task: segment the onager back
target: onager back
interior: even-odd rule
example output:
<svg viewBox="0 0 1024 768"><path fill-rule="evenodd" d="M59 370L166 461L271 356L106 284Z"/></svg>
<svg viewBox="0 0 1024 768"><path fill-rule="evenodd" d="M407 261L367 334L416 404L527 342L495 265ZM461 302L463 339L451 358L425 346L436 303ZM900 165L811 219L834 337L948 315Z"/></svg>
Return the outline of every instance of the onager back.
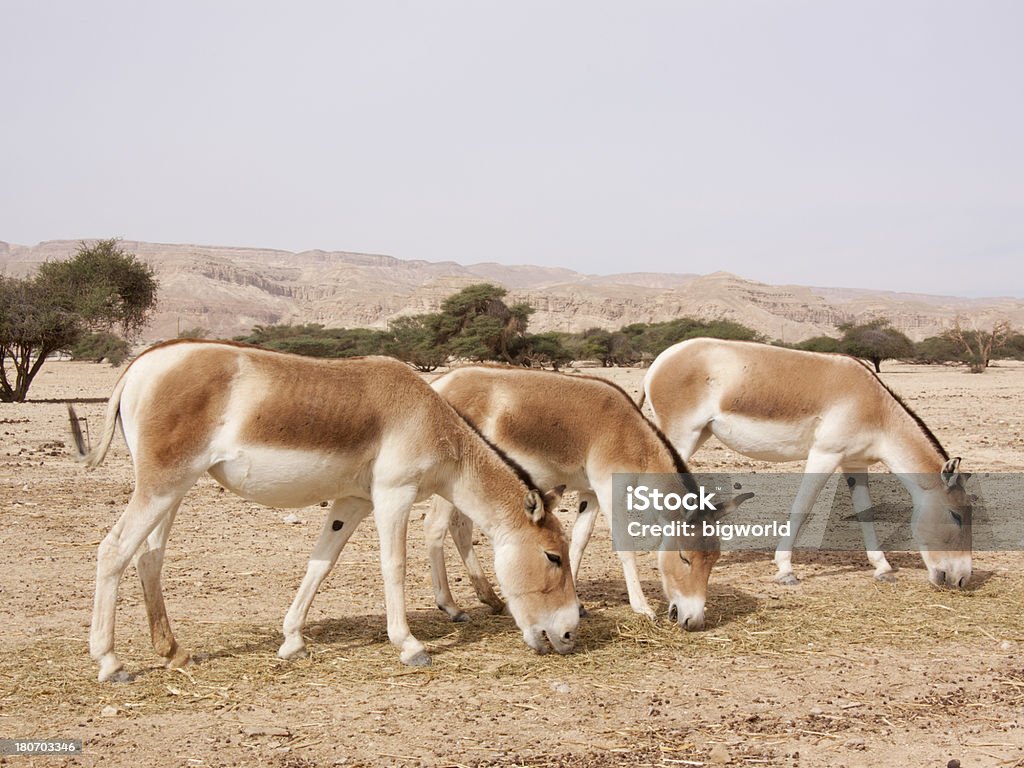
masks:
<svg viewBox="0 0 1024 768"><path fill-rule="evenodd" d="M542 484L561 485L580 492L580 512L573 529L570 559L574 578L578 578L583 552L591 536L599 505L611 527L614 473L676 473L681 493L696 489L696 483L671 446L623 390L605 380L532 370L487 366L462 367L436 379L431 385L470 423ZM703 628L708 579L719 554L716 540L696 537L687 540L693 549L656 552L663 587L671 617L687 630ZM455 620L466 618L451 595L445 570L442 541L449 527L466 563L479 598L498 609L500 605L472 552L471 527L448 504L435 502L426 522L427 544L438 605ZM655 614L643 594L633 551L619 551L632 609L653 618ZM728 505L730 510L743 498Z"/></svg>
<svg viewBox="0 0 1024 768"><path fill-rule="evenodd" d="M90 650L100 666L99 680L127 677L113 649L116 594L121 574L134 555L141 580L155 649L173 667L190 660L171 632L160 585L160 574L168 535L181 499L205 471L238 496L271 506L298 507L334 499L299 592L286 617L281 657L303 653L302 625L315 592L359 522L372 512L379 533L389 638L400 650L403 663L419 665L431 662L422 645L409 631L405 613L406 530L411 504L437 493L460 505L494 542L496 571L527 644L539 651L569 652L578 622L577 599L568 566L554 562L568 554L567 542L555 516L548 513L557 497L543 498L406 365L386 357L327 362L227 343L187 341L159 345L140 356L122 375L109 402L101 443L87 454L72 410L72 424L80 459L94 467L104 459L119 420L135 469L135 488L126 510L100 545Z"/></svg>
<svg viewBox="0 0 1024 768"><path fill-rule="evenodd" d="M971 502L963 486L970 474L959 473L960 458L951 459L925 425L865 364L846 356L797 351L762 344L701 338L678 343L659 354L643 380L645 393L658 423L683 457L688 458L712 435L737 452L753 458L770 461L806 460L805 474L790 514L790 536L780 542L775 557L778 582L796 584L790 553L799 528L831 474L840 467L845 474L862 525L868 556L878 579L888 581L895 578L878 542L869 514L872 504L867 490L868 467L880 461L901 480L913 498L912 528L921 543L921 552L933 584L965 587L971 574Z"/></svg>

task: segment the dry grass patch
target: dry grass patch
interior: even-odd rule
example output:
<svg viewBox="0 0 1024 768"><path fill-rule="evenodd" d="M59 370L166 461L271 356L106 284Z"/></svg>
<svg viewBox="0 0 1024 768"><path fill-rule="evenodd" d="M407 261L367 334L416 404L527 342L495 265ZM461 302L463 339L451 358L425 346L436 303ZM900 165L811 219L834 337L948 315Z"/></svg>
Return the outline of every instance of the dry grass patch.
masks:
<svg viewBox="0 0 1024 768"><path fill-rule="evenodd" d="M119 639L119 653L136 678L128 686L95 683L95 666L88 656L86 638L49 638L27 643L0 659L0 700L24 716L35 711L40 717L61 707L116 707L128 716L142 712L192 710L227 711L256 702L288 699L317 687L342 691L366 684L413 688L428 685L437 677L516 684L524 681L558 679L605 685L623 685L657 658L699 665L705 659L793 657L807 654L843 656L858 648L923 649L955 641L971 647L993 647L1006 642L1024 642L1024 579L993 575L971 592L938 591L910 575L895 585L878 584L859 575L807 580L797 589L769 586L769 593L756 596L727 584L713 584L706 631L686 634L663 617L654 623L621 605L596 609L581 625L578 651L568 656L539 656L526 649L512 620L476 607L470 624L449 623L440 612L420 611L410 614L412 630L427 644L435 664L425 669L404 668L387 640L384 615L349 616L317 622L308 626L310 657L286 663L275 656L281 638L277 627L230 622L180 621L177 628L179 640L193 650L199 663L182 670L163 670L139 627Z"/></svg>

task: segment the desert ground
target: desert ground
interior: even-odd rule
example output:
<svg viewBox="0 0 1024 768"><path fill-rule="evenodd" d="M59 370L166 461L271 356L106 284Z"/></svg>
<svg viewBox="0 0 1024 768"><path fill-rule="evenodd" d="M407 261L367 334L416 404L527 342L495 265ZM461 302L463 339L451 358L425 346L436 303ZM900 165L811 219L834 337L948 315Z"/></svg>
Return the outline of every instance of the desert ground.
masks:
<svg viewBox="0 0 1024 768"><path fill-rule="evenodd" d="M893 553L897 583L876 583L863 553L796 553L797 587L776 585L770 553L725 553L712 575L705 632L684 633L668 621L652 556L639 557L645 591L661 613L656 623L630 613L620 567L602 522L586 554L578 589L591 614L581 623L577 651L569 656L537 656L524 645L512 621L477 603L453 548L448 557L456 596L473 617L469 623L451 623L433 604L417 508L410 529L408 590L411 627L434 657L430 668L405 668L387 639L375 530L369 519L357 531L313 606L307 630L311 655L302 661L279 661L280 626L322 522L323 509L278 510L260 507L224 492L207 478L187 496L172 533L163 577L168 608L178 639L197 660L184 670L165 670L152 650L139 582L131 572L121 581L116 644L133 682L100 684L87 648L97 544L120 514L132 488L131 464L120 436L103 466L88 472L71 458L64 400L73 400L96 438L107 397L120 371L107 366L55 361L46 364L26 404L0 404L0 738L80 738L85 753L77 757L0 757L0 764L108 766L604 766L949 766L1024 766L1024 553L976 551L971 588L961 593L931 588L918 553ZM881 377L921 415L965 471L1020 471L1024 464L1024 364L1000 363L981 376L956 368L886 364ZM694 470L791 470L746 460L712 441L693 457ZM637 396L643 370L587 370L613 379ZM568 498L559 514L567 524L575 513ZM489 548L483 539L478 548L489 568Z"/></svg>

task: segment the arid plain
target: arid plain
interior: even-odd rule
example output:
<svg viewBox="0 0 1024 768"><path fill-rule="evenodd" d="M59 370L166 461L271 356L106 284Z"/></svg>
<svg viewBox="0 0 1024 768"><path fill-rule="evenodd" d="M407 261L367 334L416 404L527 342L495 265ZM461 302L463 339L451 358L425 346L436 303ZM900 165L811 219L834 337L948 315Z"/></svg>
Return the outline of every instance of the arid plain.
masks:
<svg viewBox="0 0 1024 768"><path fill-rule="evenodd" d="M95 435L118 369L85 363L49 362L24 405L0 404L0 738L74 738L85 742L82 757L0 757L10 765L155 766L485 765L594 766L641 765L900 766L1024 766L1024 553L976 552L972 587L964 593L932 589L918 553L895 553L896 584L875 583L863 553L797 553L798 587L775 585L770 554L725 554L712 575L706 631L686 634L669 624L651 556L639 558L646 592L662 613L656 624L629 612L621 571L602 523L587 552L578 589L591 614L580 627L578 652L566 657L538 656L525 647L512 621L477 603L453 550L448 554L456 596L473 617L467 624L453 624L433 605L417 508L410 528L408 589L411 627L434 657L431 668L405 668L387 639L375 530L369 520L357 531L309 614L310 658L293 662L277 660L280 626L322 521L323 509L278 510L259 507L222 491L211 479L202 480L186 498L170 539L163 579L172 626L198 662L182 671L164 670L151 648L139 581L130 571L121 583L117 646L135 681L100 685L87 646L97 544L120 514L132 488L131 465L120 436L103 466L89 473L71 459L64 400L73 400ZM1000 363L981 376L956 368L888 364L881 377L919 413L966 471L1020 472L1024 465L1024 363ZM694 470L799 470L745 460L712 441L693 458ZM587 370L614 379L636 397L644 371L634 369ZM560 517L570 523L574 512L568 498ZM478 548L489 568L489 547L482 540Z"/></svg>

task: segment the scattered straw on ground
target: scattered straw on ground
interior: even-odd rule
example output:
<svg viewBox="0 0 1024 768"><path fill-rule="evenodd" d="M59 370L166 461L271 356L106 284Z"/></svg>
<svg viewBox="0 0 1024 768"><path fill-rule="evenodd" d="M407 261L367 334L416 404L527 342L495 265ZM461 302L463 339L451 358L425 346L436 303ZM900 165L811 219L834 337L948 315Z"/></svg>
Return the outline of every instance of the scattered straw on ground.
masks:
<svg viewBox="0 0 1024 768"><path fill-rule="evenodd" d="M0 699L25 714L35 711L42 716L57 706L114 704L127 712L196 709L229 710L257 695L288 698L298 688L373 682L399 687L426 686L438 675L519 681L560 676L565 679L584 678L614 684L627 681L655 655L680 661L747 656L778 658L814 654L846 654L859 647L914 649L953 642L970 646L1024 641L1024 580L993 574L969 592L937 590L920 581L920 571L905 576L895 585L875 583L860 572L844 577L839 595L835 578L816 586L812 578L795 590L770 585L766 594L755 595L727 584L713 584L707 612L709 629L686 634L663 617L653 622L621 605L594 609L581 626L579 651L568 656L537 656L526 649L511 619L477 610L470 624L450 624L440 613L414 612L411 629L429 646L435 665L422 669L403 668L395 650L387 641L384 615L341 617L308 626L310 657L288 663L274 655L281 638L276 626L184 621L177 626L178 638L196 653L199 663L180 671L162 669L144 637L137 634L117 646L127 669L139 674L127 688L96 684L94 666L87 653L86 638L49 638L27 643L0 658ZM760 562L740 565L743 570L766 566Z"/></svg>

